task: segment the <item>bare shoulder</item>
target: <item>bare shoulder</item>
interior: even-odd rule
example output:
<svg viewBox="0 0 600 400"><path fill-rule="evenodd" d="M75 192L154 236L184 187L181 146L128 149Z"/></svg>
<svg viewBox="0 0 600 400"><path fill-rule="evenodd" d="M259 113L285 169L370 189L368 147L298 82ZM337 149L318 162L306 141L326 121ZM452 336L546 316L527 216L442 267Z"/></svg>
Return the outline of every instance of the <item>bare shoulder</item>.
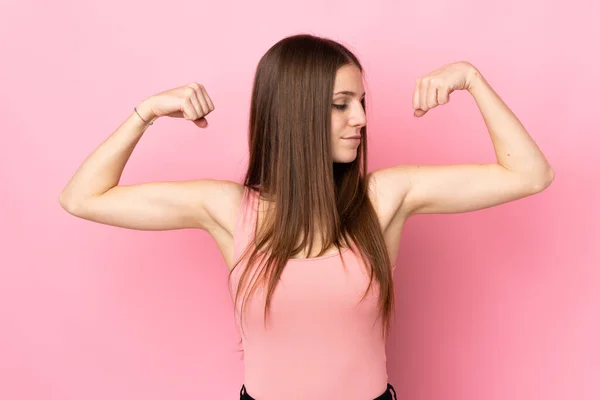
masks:
<svg viewBox="0 0 600 400"><path fill-rule="evenodd" d="M380 169L370 172L367 176L367 184L369 195L378 216L383 232L393 222L395 218L399 217L401 206L408 192L409 186L409 182L398 178L398 176L391 173L389 169Z"/></svg>
<svg viewBox="0 0 600 400"><path fill-rule="evenodd" d="M243 196L244 192L244 186L239 183L227 180L220 181L218 195L214 196L209 207L209 211L214 221L213 228L207 231L215 241L229 270L233 269L234 261L234 231L237 217Z"/></svg>
<svg viewBox="0 0 600 400"><path fill-rule="evenodd" d="M241 203L242 198L244 191L244 186L240 183L228 180L220 180L218 186L218 192L216 196L213 196L212 201L206 205L208 213L212 216L216 224L214 228L224 230L227 235L233 237L237 212Z"/></svg>

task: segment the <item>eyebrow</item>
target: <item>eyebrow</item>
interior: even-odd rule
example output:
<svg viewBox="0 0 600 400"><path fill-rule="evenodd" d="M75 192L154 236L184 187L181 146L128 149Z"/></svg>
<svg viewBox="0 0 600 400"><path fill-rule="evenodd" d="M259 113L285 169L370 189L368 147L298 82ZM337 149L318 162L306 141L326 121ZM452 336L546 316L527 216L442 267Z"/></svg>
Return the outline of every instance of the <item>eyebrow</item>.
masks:
<svg viewBox="0 0 600 400"><path fill-rule="evenodd" d="M349 91L341 91L333 94L335 95L342 94L351 96L355 96L356 94L355 92ZM365 91L361 97L365 95L366 93Z"/></svg>

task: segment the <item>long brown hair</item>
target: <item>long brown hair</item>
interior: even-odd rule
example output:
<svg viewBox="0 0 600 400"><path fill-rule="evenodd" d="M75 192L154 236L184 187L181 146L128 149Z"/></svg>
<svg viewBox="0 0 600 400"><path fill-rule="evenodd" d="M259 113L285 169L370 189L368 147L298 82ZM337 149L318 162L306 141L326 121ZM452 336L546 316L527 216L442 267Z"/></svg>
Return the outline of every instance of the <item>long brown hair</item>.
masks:
<svg viewBox="0 0 600 400"><path fill-rule="evenodd" d="M370 281L365 296L376 279L380 289L378 302L384 337L388 337L394 305L394 295L390 261L376 213L367 193L367 130L365 125L361 130L362 139L356 159L349 163L335 163L331 151L331 123L332 99L336 74L340 67L353 64L363 73L363 69L356 56L340 43L332 40L307 34L301 34L284 38L271 47L259 61L254 78L249 123L249 165L244 178L245 193L249 196L251 191L274 204L273 211L267 214L261 230L255 225L256 236L232 268L228 278L253 247L247 266L253 265L258 258L268 254L262 268L253 275L254 283L248 296L252 296L259 284L267 284L265 311L265 327L267 322L272 295L288 259L300 252L308 245L308 255L312 251L315 235L320 234L322 245L320 256L333 245L337 248L355 246L370 271ZM245 268L241 274L234 301L236 306L241 292L248 284L249 268ZM244 309L247 299L241 304Z"/></svg>

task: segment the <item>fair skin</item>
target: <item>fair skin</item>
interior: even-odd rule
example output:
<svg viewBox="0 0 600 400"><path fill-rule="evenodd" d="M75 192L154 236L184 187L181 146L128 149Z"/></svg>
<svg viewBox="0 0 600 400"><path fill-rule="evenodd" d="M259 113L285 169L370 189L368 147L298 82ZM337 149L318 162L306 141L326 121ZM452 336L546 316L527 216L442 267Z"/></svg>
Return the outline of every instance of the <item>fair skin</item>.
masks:
<svg viewBox="0 0 600 400"><path fill-rule="evenodd" d="M403 226L410 216L418 214L470 212L502 204L540 192L550 185L554 177L552 169L539 149L516 117L489 85L475 67L465 61L447 65L416 80L412 99L415 117L422 117L434 107L448 103L452 91L464 90L471 94L482 114L496 153L497 163L452 165L399 165L370 172L367 178L369 193L376 210L392 264L396 261ZM61 193L59 200L63 208L75 216L100 223L138 230L160 230L194 228L206 230L215 241L229 269L234 266L233 235L236 215L242 199L243 186L233 181L208 179L177 182L154 182L131 185L118 185L121 173L136 144L148 126L133 112L122 125L86 159ZM332 101L332 153L335 162L351 162L356 158L358 143L344 138L359 134L360 128L366 124L366 116L361 101L364 91L361 74L357 67L350 65L340 68L336 76ZM148 101L139 104L138 111L148 122L156 118ZM300 258L315 256L321 250L317 242L312 254L301 254ZM325 254L335 253L337 249L329 249ZM208 102L209 113L215 107ZM355 94L334 94L342 91Z"/></svg>
<svg viewBox="0 0 600 400"><path fill-rule="evenodd" d="M347 163L354 161L358 154L357 150L361 141L344 139L354 136L360 136L360 130L367 124L366 114L361 103L365 98L365 94L362 83L362 77L359 69L353 65L348 65L340 68L337 73L334 85L331 120L331 133L332 155L334 162Z"/></svg>

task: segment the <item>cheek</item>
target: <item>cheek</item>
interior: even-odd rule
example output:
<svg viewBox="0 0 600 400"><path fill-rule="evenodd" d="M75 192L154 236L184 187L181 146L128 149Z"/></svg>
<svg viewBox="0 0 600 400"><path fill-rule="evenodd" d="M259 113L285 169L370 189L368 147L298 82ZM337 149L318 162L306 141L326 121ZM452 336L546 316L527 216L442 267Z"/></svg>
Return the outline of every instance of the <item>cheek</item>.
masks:
<svg viewBox="0 0 600 400"><path fill-rule="evenodd" d="M339 133L340 129L342 129L345 123L343 118L333 115L331 121L331 126L332 134L334 134Z"/></svg>

